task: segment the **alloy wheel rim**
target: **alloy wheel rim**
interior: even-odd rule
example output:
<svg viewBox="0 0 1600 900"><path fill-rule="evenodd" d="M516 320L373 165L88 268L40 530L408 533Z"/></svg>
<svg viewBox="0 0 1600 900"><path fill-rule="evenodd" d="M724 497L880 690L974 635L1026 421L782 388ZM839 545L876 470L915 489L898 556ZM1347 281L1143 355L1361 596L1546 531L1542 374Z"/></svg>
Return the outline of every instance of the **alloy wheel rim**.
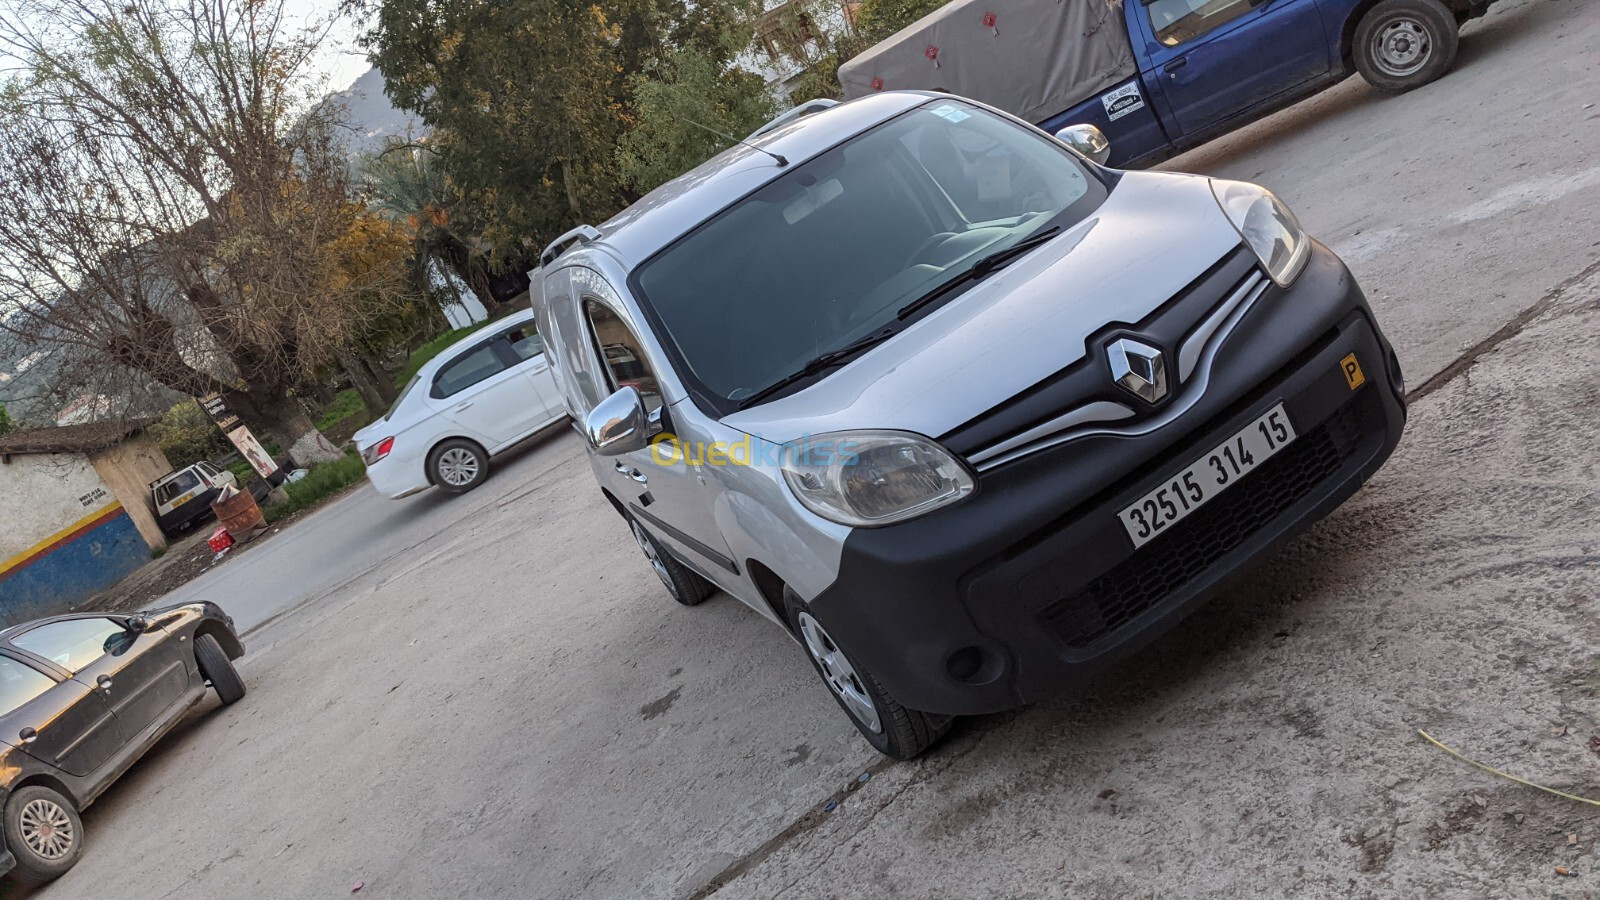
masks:
<svg viewBox="0 0 1600 900"><path fill-rule="evenodd" d="M1414 73L1427 63L1433 53L1433 45L1427 30L1420 21L1407 17L1399 17L1385 24L1373 35L1372 42L1374 62L1383 73L1395 77L1404 77Z"/></svg>
<svg viewBox="0 0 1600 900"><path fill-rule="evenodd" d="M71 851L75 837L72 822L61 805L46 799L36 799L26 804L19 817L19 825L24 841L31 851L44 859L53 861L63 858Z"/></svg>
<svg viewBox="0 0 1600 900"><path fill-rule="evenodd" d="M864 727L874 733L882 733L881 718L859 675L847 657L810 613L801 612L798 618L803 642L822 673L825 681L855 719Z"/></svg>
<svg viewBox="0 0 1600 900"><path fill-rule="evenodd" d="M475 454L464 448L456 447L446 451L441 456L439 462L439 474L441 479L452 486L463 486L472 482L478 475L480 468L479 462Z"/></svg>
<svg viewBox="0 0 1600 900"><path fill-rule="evenodd" d="M676 591L667 568L656 550L653 542L637 522L630 522L631 527L637 542L652 567L664 585L676 596Z"/></svg>

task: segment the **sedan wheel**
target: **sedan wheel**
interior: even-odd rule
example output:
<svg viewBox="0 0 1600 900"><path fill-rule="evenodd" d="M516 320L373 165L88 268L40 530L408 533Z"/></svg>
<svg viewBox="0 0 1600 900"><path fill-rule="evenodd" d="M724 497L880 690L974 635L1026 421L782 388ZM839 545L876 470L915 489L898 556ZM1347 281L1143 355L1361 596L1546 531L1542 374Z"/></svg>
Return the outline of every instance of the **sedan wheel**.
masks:
<svg viewBox="0 0 1600 900"><path fill-rule="evenodd" d="M429 472L435 484L445 491L451 493L464 493L478 486L488 477L488 458L482 449L472 442L460 439L453 439L441 443L429 457Z"/></svg>
<svg viewBox="0 0 1600 900"><path fill-rule="evenodd" d="M71 801L56 791L41 785L29 785L14 791L5 804L3 828L5 845L15 859L16 865L11 874L12 878L25 885L38 885L58 878L77 862L82 852L82 824L77 811Z"/></svg>
<svg viewBox="0 0 1600 900"><path fill-rule="evenodd" d="M35 854L44 859L53 861L65 858L74 846L76 834L73 824L62 807L54 801L42 798L30 801L22 809L19 819L21 837Z"/></svg>

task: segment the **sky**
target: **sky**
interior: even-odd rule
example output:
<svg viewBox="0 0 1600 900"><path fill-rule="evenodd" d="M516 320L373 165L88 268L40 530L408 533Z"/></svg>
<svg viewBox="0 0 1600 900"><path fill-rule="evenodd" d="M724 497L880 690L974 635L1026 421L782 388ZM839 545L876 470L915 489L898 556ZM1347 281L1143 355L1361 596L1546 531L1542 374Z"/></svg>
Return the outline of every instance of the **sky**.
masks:
<svg viewBox="0 0 1600 900"><path fill-rule="evenodd" d="M334 91L346 88L370 67L363 53L355 46L355 38L359 30L359 24L345 17L335 22L324 44L318 64L319 71L328 78L328 91ZM337 4L331 0L284 0L285 12L299 23L325 19L334 14Z"/></svg>

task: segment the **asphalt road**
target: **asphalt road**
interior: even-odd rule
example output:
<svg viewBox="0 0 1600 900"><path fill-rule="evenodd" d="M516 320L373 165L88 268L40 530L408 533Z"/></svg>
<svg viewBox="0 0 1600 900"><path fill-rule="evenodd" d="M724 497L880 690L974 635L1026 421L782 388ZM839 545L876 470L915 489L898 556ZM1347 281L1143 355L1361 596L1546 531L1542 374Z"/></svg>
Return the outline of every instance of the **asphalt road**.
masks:
<svg viewBox="0 0 1600 900"><path fill-rule="evenodd" d="M1398 455L1351 503L1195 616L1186 627L1075 695L1010 714L962 720L949 742L917 763L885 765L853 734L787 636L725 596L682 610L667 598L591 481L575 436L562 432L519 451L474 495L386 501L363 489L172 595L218 600L250 631L243 669L251 694L228 710L207 705L86 813L87 856L43 897L299 897L349 895L400 897L1238 896L1569 895L1600 892L1600 811L1503 781L1457 762L1415 736L1423 727L1472 756L1559 789L1600 798L1600 761L1587 744L1600 730L1600 528L1595 409L1600 380L1600 13L1578 0L1510 0L1466 30L1459 69L1424 91L1388 99L1355 80L1172 165L1274 187L1355 269L1399 351L1418 399Z"/></svg>

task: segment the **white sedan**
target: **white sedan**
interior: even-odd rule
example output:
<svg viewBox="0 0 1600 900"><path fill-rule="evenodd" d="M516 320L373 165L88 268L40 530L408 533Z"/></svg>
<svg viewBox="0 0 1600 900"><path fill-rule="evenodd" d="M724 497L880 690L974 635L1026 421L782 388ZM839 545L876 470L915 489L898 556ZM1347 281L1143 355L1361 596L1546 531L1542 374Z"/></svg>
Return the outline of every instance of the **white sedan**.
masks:
<svg viewBox="0 0 1600 900"><path fill-rule="evenodd" d="M449 493L465 493L486 480L491 456L562 420L568 415L546 359L544 345L529 311L516 313L448 347L419 370L386 414L354 435L370 480L380 493L397 499L436 485Z"/></svg>

